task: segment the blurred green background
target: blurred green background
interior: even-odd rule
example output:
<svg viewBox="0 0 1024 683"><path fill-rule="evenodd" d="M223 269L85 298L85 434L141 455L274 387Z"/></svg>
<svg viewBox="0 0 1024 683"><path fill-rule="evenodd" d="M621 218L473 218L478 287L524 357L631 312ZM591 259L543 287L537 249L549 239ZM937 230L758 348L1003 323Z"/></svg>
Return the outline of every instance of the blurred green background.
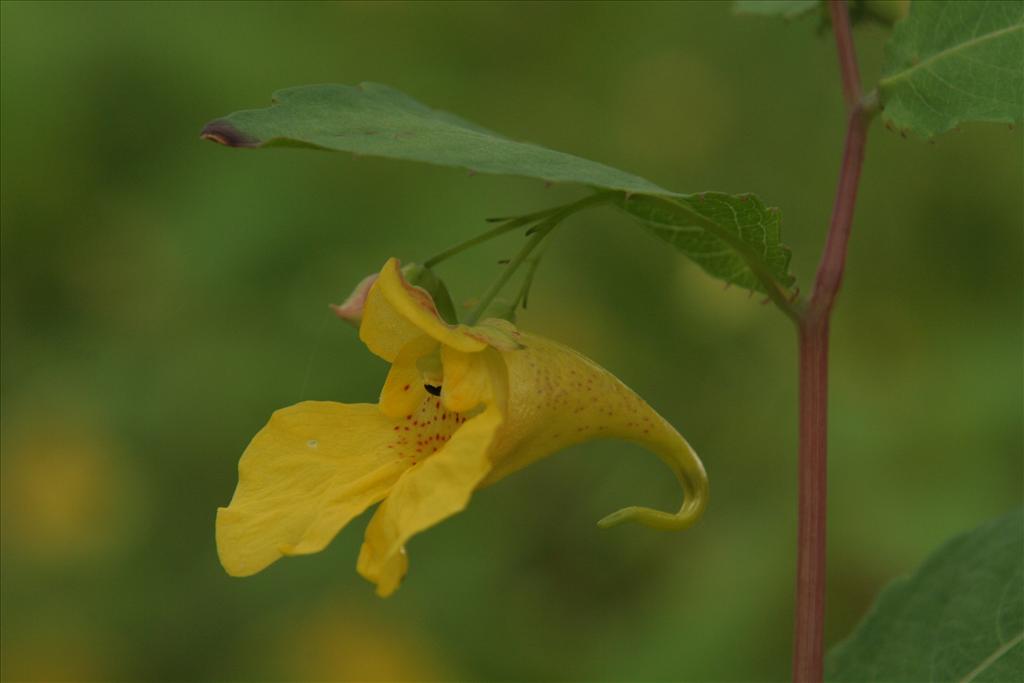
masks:
<svg viewBox="0 0 1024 683"><path fill-rule="evenodd" d="M378 80L496 130L630 170L677 191L751 191L781 208L799 282L809 289L829 214L845 126L833 44L813 23L731 17L727 3L3 3L2 12L2 671L6 680L782 680L788 675L794 562L796 416L794 335L783 315L721 286L611 209L582 214L555 233L521 325L578 348L621 376L689 437L709 469L714 500L701 524L677 536L630 526L601 533L593 522L623 504L676 505L675 480L654 457L621 442L593 443L556 455L475 496L469 511L414 539L409 578L394 597L382 602L353 570L365 515L320 555L284 560L249 580L229 579L216 562L213 515L232 495L240 451L273 410L301 399L374 400L387 370L327 308L389 256L419 260L484 228L484 217L528 212L582 195L582 190L418 165L303 151L239 152L198 140L204 122L238 109L264 106L277 88L309 83ZM905 140L877 125L872 131L844 289L834 324L831 436L829 643L847 635L882 585L913 567L941 541L1019 503L1022 489L1022 136L1004 126L970 126L934 141ZM441 267L458 299L478 296L519 242L512 236ZM866 82L878 76L887 29L865 25L856 32Z"/></svg>

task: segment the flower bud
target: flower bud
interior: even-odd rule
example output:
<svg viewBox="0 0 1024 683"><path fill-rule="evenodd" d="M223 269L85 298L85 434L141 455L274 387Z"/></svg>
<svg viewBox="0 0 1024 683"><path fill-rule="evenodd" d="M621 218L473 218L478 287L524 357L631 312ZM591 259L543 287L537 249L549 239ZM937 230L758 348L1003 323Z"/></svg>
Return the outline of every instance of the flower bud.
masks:
<svg viewBox="0 0 1024 683"><path fill-rule="evenodd" d="M345 302L341 304L330 304L330 307L339 318L357 327L359 326L367 297L372 286L378 277L378 272L367 276L360 281Z"/></svg>

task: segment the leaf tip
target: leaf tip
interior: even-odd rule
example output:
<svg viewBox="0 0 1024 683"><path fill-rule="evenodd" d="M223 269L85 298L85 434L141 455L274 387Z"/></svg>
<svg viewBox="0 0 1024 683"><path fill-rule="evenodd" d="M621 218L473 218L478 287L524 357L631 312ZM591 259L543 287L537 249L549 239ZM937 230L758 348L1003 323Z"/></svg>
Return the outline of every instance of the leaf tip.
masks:
<svg viewBox="0 0 1024 683"><path fill-rule="evenodd" d="M200 135L201 139L210 141L230 147L256 147L260 145L259 140L240 131L225 119L218 119L207 124L203 129Z"/></svg>

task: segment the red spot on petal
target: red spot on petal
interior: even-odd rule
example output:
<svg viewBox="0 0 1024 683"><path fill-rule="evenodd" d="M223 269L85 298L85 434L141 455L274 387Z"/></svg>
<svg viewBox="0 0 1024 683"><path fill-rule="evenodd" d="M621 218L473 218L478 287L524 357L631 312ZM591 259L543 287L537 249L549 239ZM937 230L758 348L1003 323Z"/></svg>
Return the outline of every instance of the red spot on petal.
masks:
<svg viewBox="0 0 1024 683"><path fill-rule="evenodd" d="M407 391L410 389L410 385L408 384L407 384L403 387L403 391Z"/></svg>

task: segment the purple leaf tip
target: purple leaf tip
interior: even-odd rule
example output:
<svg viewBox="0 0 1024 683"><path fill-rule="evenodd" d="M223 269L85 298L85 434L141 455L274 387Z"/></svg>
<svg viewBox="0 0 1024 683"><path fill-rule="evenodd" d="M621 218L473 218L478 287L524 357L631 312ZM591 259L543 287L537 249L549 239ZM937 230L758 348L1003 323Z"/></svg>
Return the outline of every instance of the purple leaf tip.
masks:
<svg viewBox="0 0 1024 683"><path fill-rule="evenodd" d="M223 119L218 119L207 124L202 131L200 135L201 139L208 140L223 145L231 147L256 147L260 144L259 140L251 136L245 134L236 129L231 123Z"/></svg>

